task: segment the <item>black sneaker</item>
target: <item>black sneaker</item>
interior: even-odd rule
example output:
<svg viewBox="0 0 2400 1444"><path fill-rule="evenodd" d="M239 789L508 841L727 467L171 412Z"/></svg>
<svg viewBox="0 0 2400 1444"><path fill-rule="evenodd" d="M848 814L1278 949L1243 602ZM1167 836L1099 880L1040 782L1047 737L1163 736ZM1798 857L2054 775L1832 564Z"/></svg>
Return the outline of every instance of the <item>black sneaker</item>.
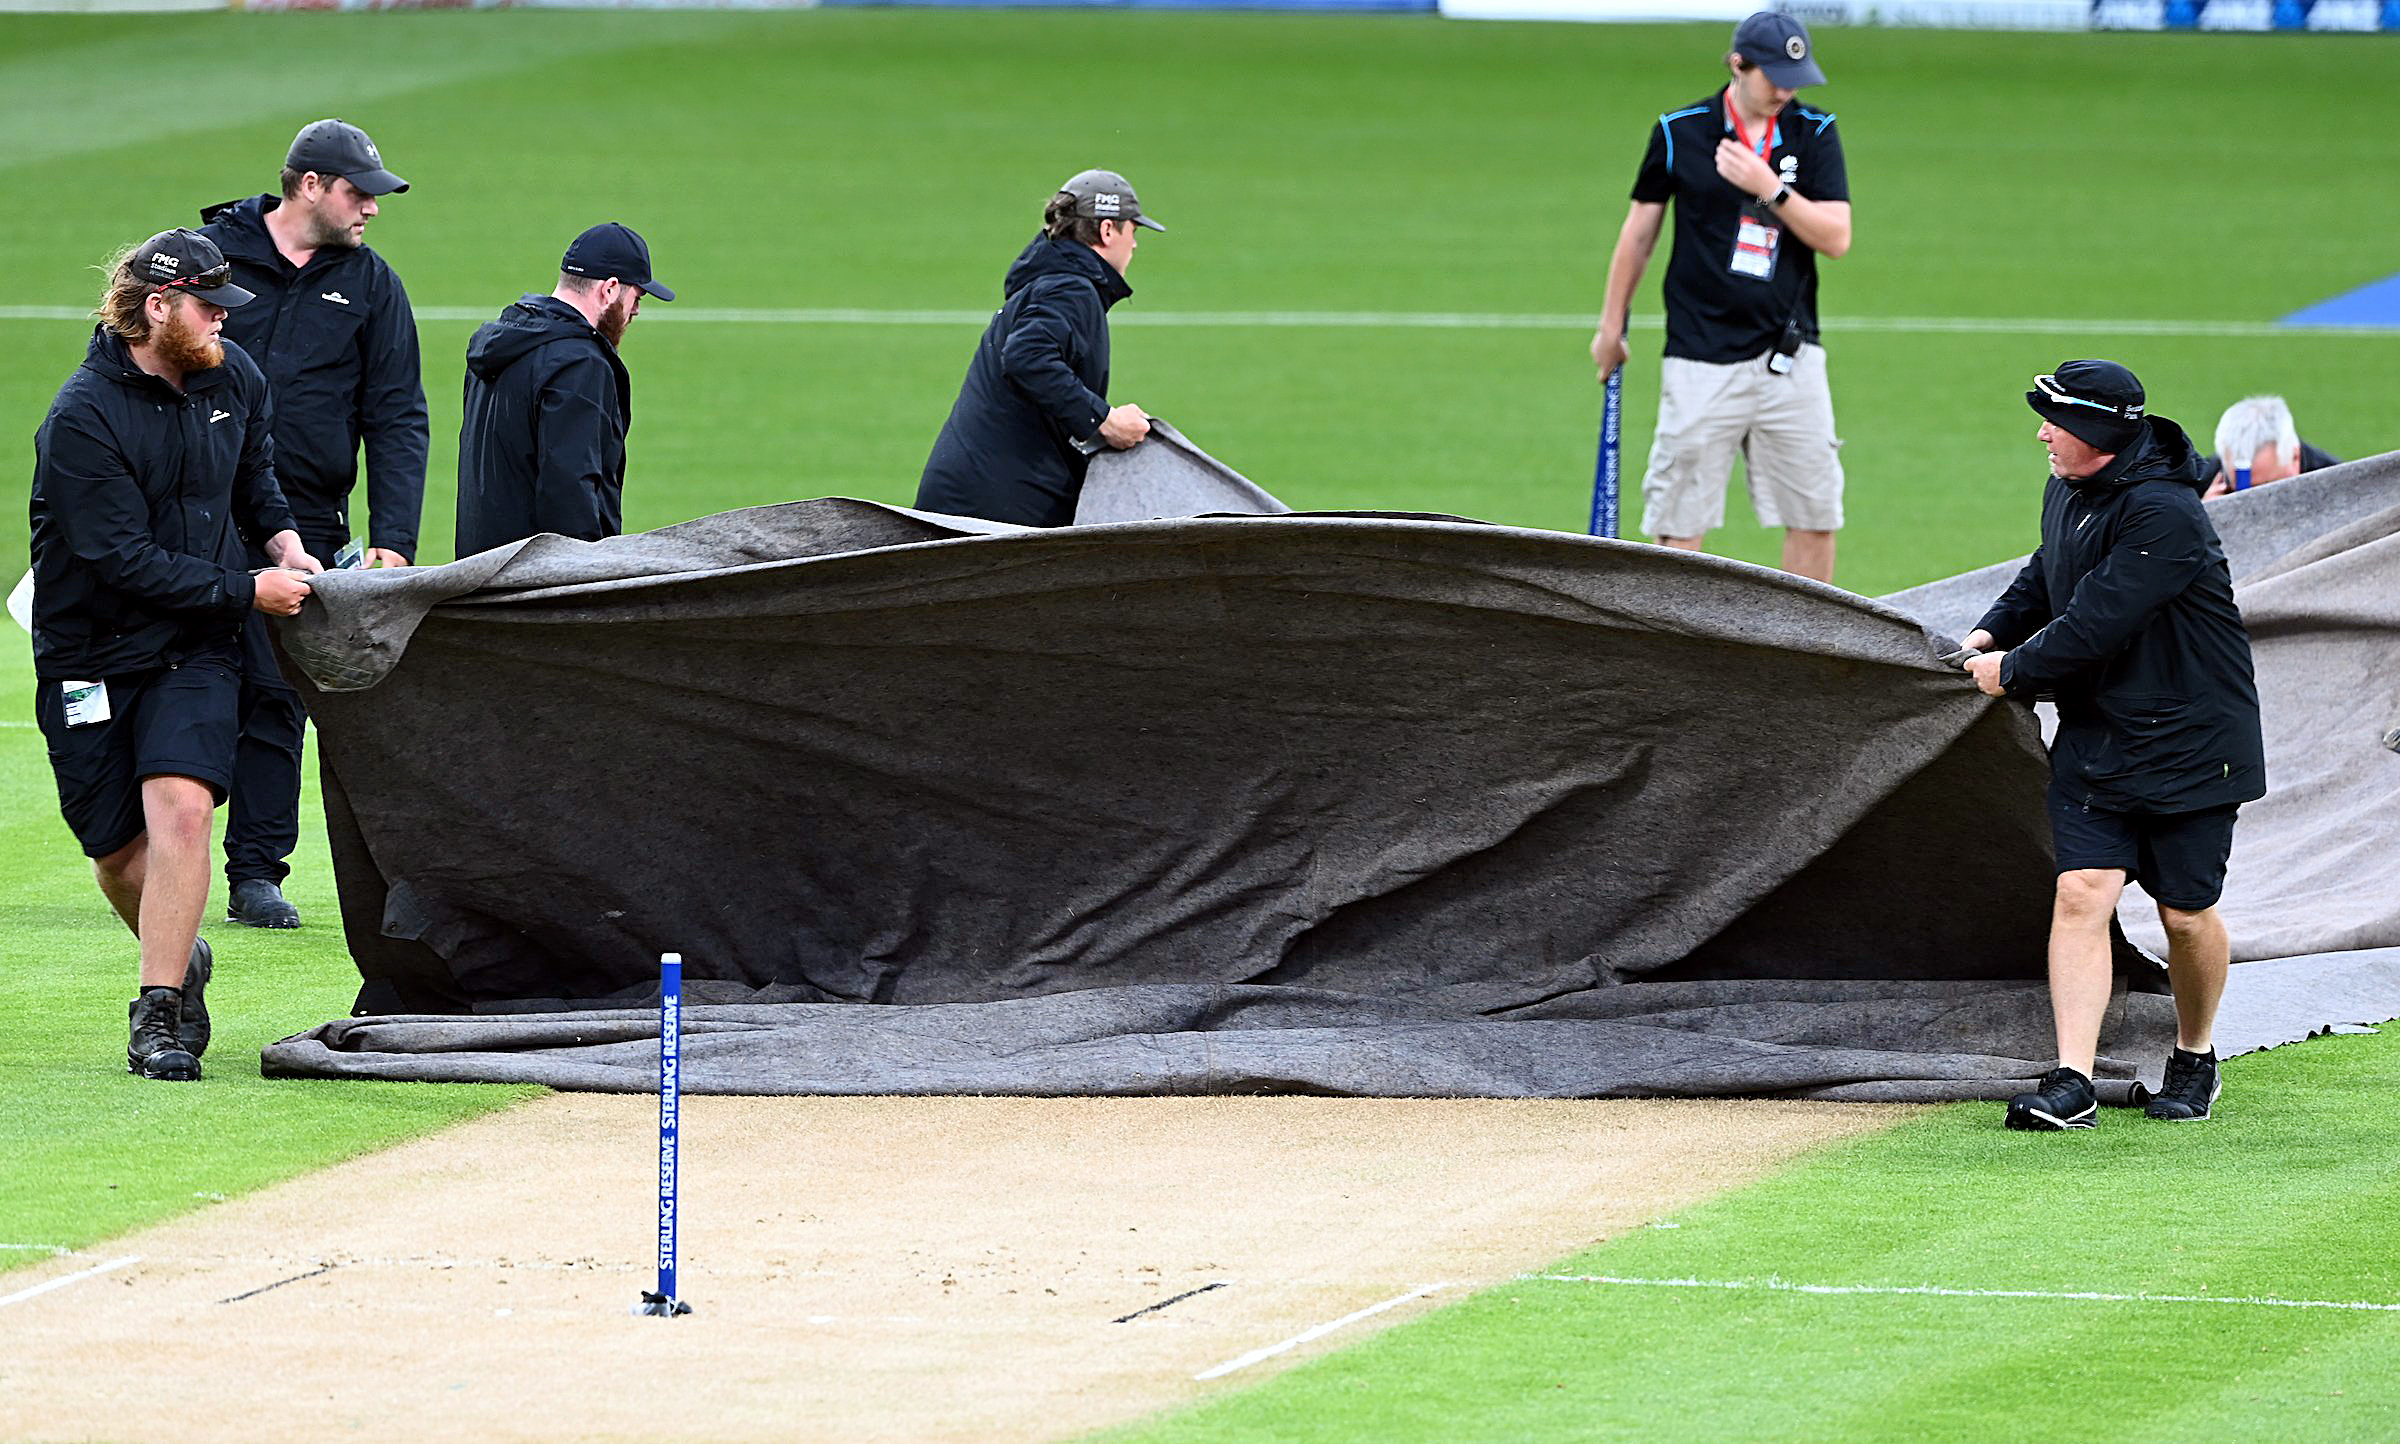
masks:
<svg viewBox="0 0 2400 1444"><path fill-rule="evenodd" d="M181 992L176 987L145 987L129 1006L130 1037L128 1051L128 1071L145 1078L178 1081L196 1081L202 1076L198 1060L181 1046L177 1035L180 1021Z"/></svg>
<svg viewBox="0 0 2400 1444"><path fill-rule="evenodd" d="M283 895L277 883L262 879L247 879L232 883L229 896L227 921L252 927L276 929L297 929L303 924L298 909Z"/></svg>
<svg viewBox="0 0 2400 1444"><path fill-rule="evenodd" d="M2079 1071L2061 1066L2042 1076L2038 1090L2016 1095L2008 1103L2005 1121L2008 1128L2039 1131L2090 1128L2096 1126L2097 1100L2092 1081Z"/></svg>
<svg viewBox="0 0 2400 1444"><path fill-rule="evenodd" d="M205 1000L205 990L213 972L213 951L205 939L195 938L182 987L177 1037L181 1048L196 1060L205 1053L211 1038L211 1023Z"/></svg>
<svg viewBox="0 0 2400 1444"><path fill-rule="evenodd" d="M2166 1121L2204 1121L2210 1118L2213 1104L2222 1092L2221 1076L2213 1047L2207 1054L2194 1054L2178 1048L2171 1051L2161 1091L2145 1110L2148 1117Z"/></svg>

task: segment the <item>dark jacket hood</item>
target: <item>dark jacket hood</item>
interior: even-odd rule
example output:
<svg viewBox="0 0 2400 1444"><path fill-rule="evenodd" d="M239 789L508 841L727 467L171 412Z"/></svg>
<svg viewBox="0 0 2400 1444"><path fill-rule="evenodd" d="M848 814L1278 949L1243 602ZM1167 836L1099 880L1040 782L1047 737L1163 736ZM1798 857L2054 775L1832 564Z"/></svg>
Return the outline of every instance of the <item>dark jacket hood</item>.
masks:
<svg viewBox="0 0 2400 1444"><path fill-rule="evenodd" d="M213 237L227 256L264 263L278 259L279 255L265 224L265 213L280 205L281 197L270 194L223 202L203 209L200 214L203 225L216 227Z"/></svg>
<svg viewBox="0 0 2400 1444"><path fill-rule="evenodd" d="M496 319L481 326L471 339L467 353L468 369L490 382L539 347L557 340L588 339L607 350L606 340L574 308L552 296L527 294L506 308Z"/></svg>
<svg viewBox="0 0 2400 1444"><path fill-rule="evenodd" d="M1049 275L1084 279L1096 289L1105 308L1131 295L1129 282L1087 245L1054 239L1046 234L1037 235L1009 267L1004 282L1004 298Z"/></svg>
<svg viewBox="0 0 2400 1444"><path fill-rule="evenodd" d="M2119 454L2108 466L2088 477L2070 480L2069 484L2079 491L2094 494L2150 481L2174 481L2203 492L2207 486L2198 456L2181 426L2167 417L2149 416L2135 444Z"/></svg>

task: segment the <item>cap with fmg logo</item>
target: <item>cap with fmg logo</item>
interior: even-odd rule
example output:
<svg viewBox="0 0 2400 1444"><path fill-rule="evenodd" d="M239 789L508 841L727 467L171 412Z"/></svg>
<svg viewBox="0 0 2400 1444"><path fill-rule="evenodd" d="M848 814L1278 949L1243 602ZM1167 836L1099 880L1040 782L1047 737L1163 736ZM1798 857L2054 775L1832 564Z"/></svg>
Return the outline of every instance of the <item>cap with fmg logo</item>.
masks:
<svg viewBox="0 0 2400 1444"><path fill-rule="evenodd" d="M1129 222L1164 233L1166 227L1143 214L1133 187L1121 174L1095 169L1079 173L1060 186L1059 193L1075 198L1074 215L1084 218Z"/></svg>

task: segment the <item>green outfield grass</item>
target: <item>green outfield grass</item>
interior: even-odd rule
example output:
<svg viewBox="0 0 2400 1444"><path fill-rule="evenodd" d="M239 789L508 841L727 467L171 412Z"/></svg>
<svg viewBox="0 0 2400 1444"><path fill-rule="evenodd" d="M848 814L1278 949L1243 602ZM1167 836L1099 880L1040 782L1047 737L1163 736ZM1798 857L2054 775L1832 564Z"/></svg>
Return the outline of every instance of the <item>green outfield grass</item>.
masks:
<svg viewBox="0 0 2400 1444"><path fill-rule="evenodd" d="M800 325L690 319L695 309L988 309L1050 186L1091 164L1125 170L1171 233L1146 239L1118 318L1114 398L1142 403L1297 507L1443 510L1528 526L1581 529L1600 401L1585 351L1609 249L1649 119L1713 87L1723 27L1462 26L1419 17L868 11L667 14L518 12L0 18L0 263L10 308L88 305L104 252L268 186L296 126L334 112L366 125L414 186L370 230L423 309L486 312L549 282L566 239L602 218L643 229L680 303L650 307L626 346L637 392L626 522L642 529L732 507L836 493L904 503L973 345L973 323ZM2246 391L2283 390L2312 441L2350 457L2393 447L2394 335L2203 335L2210 322L2265 322L2400 267L2374 73L2398 52L2387 37L1995 35L1886 30L1821 35L1858 199L1855 253L1825 267L1824 308L1851 492L1839 580L1870 595L1995 561L2031 545L2041 470L2026 377L2076 354L2122 358L2149 381L2154 408L2205 432ZM1155 1437L2055 1437L2071 1428L2136 1439L2236 1423L2326 1438L2391 1435L2398 1389L2362 1361L2391 1342L2389 1316L1538 1286L1507 1289L1162 1431ZM1986 1109L1945 1113L1567 1267L1624 1274L2366 1296L2395 1266L2390 1187L2356 1161L2382 1157L2395 1045L2349 1039L2242 1063L2225 1123L2171 1134L2116 1120L2096 1138L2032 1141L1998 1134ZM60 822L32 716L27 641L9 628L0 667L0 1070L21 1092L1 1123L0 1242L74 1246L511 1101L513 1090L264 1082L258 1045L345 1011L354 987L313 820L291 888L312 926L284 936L217 925L219 1037L199 1088L139 1085L120 1071L132 953ZM0 318L0 434L18 438L0 510L23 516L32 431L89 332L75 319ZM463 318L422 325L435 436L423 559L448 560ZM1566 317L1549 326L1169 325L1152 318L1232 313L1393 312ZM1628 371L1625 461L1636 490L1656 396L1655 321ZM1737 501L1719 549L1765 562L1777 551ZM2063 1244L2045 1245L2036 1208L2064 1211ZM1655 270L1636 315L1657 314Z"/></svg>
<svg viewBox="0 0 2400 1444"><path fill-rule="evenodd" d="M1548 1274L1752 1284L1743 1290L1531 1280L1515 1281L1177 1417L1106 1435L1109 1444L1242 1444L1330 1438L1380 1441L2066 1440L2168 1441L2252 1437L2362 1442L2400 1437L2400 1396L2388 1364L2400 1342L2400 1312L2236 1304L1773 1291L1768 1284L2396 1303L2400 1184L2389 1167L2389 1140L2400 1116L2400 1036L2329 1039L2230 1062L2218 1119L2200 1127L2157 1124L2116 1110L2091 1134L2016 1134L1997 1127L1998 1104L1970 1105L1818 1154L1762 1185L1657 1223L1542 1271Z"/></svg>

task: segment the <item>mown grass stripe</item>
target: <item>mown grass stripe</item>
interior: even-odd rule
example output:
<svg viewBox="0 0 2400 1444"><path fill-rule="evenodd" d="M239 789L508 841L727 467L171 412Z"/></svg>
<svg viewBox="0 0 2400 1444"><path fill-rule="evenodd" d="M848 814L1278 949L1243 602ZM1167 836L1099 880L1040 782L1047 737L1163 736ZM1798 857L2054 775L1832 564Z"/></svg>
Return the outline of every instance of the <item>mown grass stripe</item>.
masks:
<svg viewBox="0 0 2400 1444"><path fill-rule="evenodd" d="M1845 316L1826 322L1827 333L2046 335L2198 337L2347 336L2376 338L2400 335L2400 325L2294 326L2274 322L2139 318ZM1127 311L1111 318L1119 326L1238 329L1321 328L1496 331L1590 330L1595 320L1587 313L1512 313L1369 311ZM719 308L662 306L644 311L644 319L677 324L934 327L982 326L991 318L990 310L886 308ZM0 306L0 321L90 321L89 308L66 306ZM482 307L426 306L415 309L420 322L481 322L497 314L498 304ZM1662 317L1636 317L1637 329L1657 330Z"/></svg>
<svg viewBox="0 0 2400 1444"><path fill-rule="evenodd" d="M1648 1278L1582 1274L1542 1274L1525 1276L1531 1281L1639 1287L1737 1291L1752 1290L1826 1296L1857 1295L1913 1296L1976 1299L2238 1305L2303 1309L2400 1312L2400 1302L2289 1299L2269 1297L1964 1288L1928 1285L1840 1285L1799 1283L1786 1280L1705 1280L1694 1278Z"/></svg>

